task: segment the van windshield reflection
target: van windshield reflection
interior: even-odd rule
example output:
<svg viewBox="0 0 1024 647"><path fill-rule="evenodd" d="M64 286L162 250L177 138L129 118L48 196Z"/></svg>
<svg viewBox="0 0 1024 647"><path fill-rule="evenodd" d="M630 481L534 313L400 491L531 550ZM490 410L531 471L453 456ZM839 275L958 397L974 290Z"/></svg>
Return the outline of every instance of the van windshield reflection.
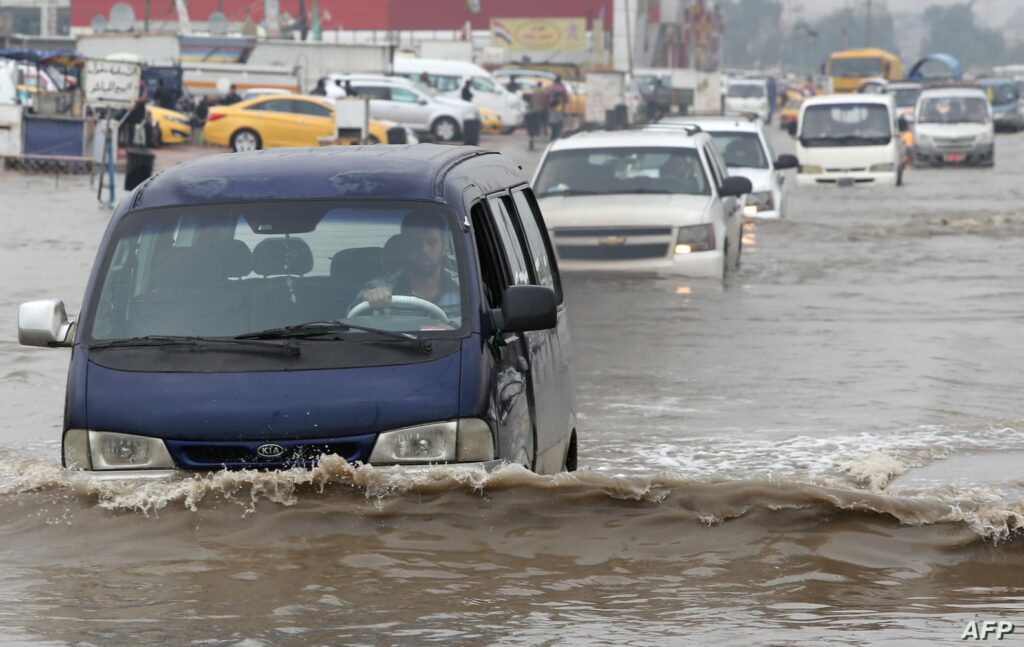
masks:
<svg viewBox="0 0 1024 647"><path fill-rule="evenodd" d="M452 233L452 215L440 205L408 201L338 202L294 201L253 204L226 204L143 211L125 218L116 232L99 283L99 295L84 325L88 344L152 336L185 336L193 338L232 338L249 333L319 321L346 321L354 324L343 332L367 336L371 330L421 333L451 331L463 327L465 303L459 273L461 249Z"/></svg>

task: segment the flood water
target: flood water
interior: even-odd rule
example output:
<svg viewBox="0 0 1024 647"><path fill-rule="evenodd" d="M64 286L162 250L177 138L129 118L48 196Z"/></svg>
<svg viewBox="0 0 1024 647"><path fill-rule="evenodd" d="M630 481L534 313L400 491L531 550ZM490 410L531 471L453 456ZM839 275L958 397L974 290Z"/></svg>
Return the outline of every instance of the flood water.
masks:
<svg viewBox="0 0 1024 647"><path fill-rule="evenodd" d="M512 467L484 477L439 469L425 476L394 476L329 458L315 471L217 473L170 483L98 483L59 469L59 440L68 352L16 346L16 304L32 298L63 297L75 313L108 212L97 208L86 180L1 173L2 213L0 320L0 644L385 645L625 645L934 644L958 642L969 619L1024 621L1024 441L1021 387L1024 358L1024 210L1018 172L1024 165L1024 136L1002 135L995 170L912 170L899 190L794 190L788 220L748 226L742 269L724 283L655 276L564 276L573 332L581 425L580 472L544 478ZM536 159L518 141L503 146L530 170Z"/></svg>

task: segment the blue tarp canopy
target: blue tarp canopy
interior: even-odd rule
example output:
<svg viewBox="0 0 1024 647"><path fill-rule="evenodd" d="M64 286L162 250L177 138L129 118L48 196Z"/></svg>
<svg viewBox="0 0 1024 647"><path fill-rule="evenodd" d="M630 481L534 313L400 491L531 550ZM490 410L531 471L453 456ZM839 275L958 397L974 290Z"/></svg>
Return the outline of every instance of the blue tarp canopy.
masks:
<svg viewBox="0 0 1024 647"><path fill-rule="evenodd" d="M928 55L916 62L909 72L908 79L915 81L943 81L952 80L957 81L962 80L964 71L962 66L958 60L952 55L943 53L934 53ZM924 67L930 63L937 63L945 67L947 71L946 75L935 76L933 75L925 76Z"/></svg>

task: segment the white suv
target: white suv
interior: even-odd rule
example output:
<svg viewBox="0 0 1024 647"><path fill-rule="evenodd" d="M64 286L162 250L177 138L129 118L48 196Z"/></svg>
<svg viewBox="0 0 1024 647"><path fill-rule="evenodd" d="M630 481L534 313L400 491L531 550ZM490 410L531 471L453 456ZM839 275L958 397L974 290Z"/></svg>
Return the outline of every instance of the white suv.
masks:
<svg viewBox="0 0 1024 647"><path fill-rule="evenodd" d="M744 214L747 218L774 219L785 217L788 188L783 170L797 168L798 158L789 154L776 155L760 121L751 119L714 117L691 118L673 117L648 127L649 130L686 128L694 125L710 135L730 171L749 179L752 184L752 192L746 196Z"/></svg>
<svg viewBox="0 0 1024 647"><path fill-rule="evenodd" d="M567 270L618 270L663 272L695 277L723 277L728 269L738 267L741 249L742 207L739 197L751 191L750 181L742 177L731 177L710 136L697 129L650 132L630 131L581 133L552 143L546 150L532 183L552 238L560 268Z"/></svg>
<svg viewBox="0 0 1024 647"><path fill-rule="evenodd" d="M328 79L341 87L348 81L357 96L369 96L371 116L377 119L392 121L420 133L430 132L436 140L447 142L462 138L464 121L471 119L480 120L480 113L473 104L457 99L431 95L407 79L401 77L365 75L331 75Z"/></svg>

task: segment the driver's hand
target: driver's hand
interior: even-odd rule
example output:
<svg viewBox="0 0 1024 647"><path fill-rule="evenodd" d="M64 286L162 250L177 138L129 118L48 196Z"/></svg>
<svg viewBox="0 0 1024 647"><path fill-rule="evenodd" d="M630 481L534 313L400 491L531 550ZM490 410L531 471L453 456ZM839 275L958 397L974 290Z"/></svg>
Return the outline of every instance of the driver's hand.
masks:
<svg viewBox="0 0 1024 647"><path fill-rule="evenodd" d="M392 294L387 288L379 287L365 291L363 295L364 300L367 301L373 310L382 310L387 311L387 307L390 303Z"/></svg>

